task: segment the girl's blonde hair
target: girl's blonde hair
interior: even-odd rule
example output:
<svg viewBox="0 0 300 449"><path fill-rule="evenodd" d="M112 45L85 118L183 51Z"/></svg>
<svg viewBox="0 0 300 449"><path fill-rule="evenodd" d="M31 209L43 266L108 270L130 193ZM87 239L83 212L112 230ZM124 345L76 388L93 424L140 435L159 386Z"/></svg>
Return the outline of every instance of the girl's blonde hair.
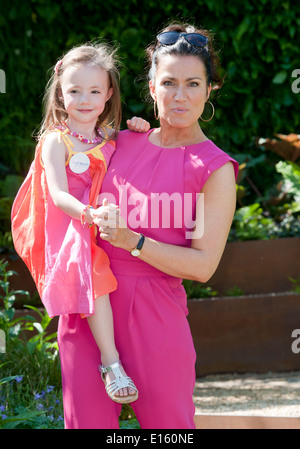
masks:
<svg viewBox="0 0 300 449"><path fill-rule="evenodd" d="M47 84L43 101L45 114L37 137L39 141L51 128L58 126L62 126L64 121L68 118L67 112L65 110L63 102L60 100L61 78L64 72L68 67L81 64L89 64L103 69L108 73L109 83L109 88L113 88L113 93L108 101L106 102L104 110L98 119L98 124L106 124L113 127L115 132L109 136L116 139L121 123L121 104L119 82L119 73L115 56L116 49L114 49L107 44L101 43L86 43L70 50L60 59L52 70L52 74Z"/></svg>

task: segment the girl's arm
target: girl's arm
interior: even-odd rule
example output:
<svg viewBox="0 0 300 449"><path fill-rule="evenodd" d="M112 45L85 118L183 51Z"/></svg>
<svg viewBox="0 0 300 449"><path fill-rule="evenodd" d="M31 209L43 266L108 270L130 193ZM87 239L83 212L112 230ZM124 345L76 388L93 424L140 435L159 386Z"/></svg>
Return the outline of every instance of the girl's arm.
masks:
<svg viewBox="0 0 300 449"><path fill-rule="evenodd" d="M64 212L73 218L80 219L83 209L86 206L70 194L69 194L65 163L67 155L64 143L58 141L57 134L53 132L47 136L44 142L42 152L42 157L45 169L48 187L52 199L55 205ZM137 117L133 117L132 119L127 121L128 128L133 131L140 132L147 132L151 125L144 119ZM92 211L88 208L85 212L85 221L89 224L93 222L93 218Z"/></svg>
<svg viewBox="0 0 300 449"><path fill-rule="evenodd" d="M203 220L204 232L201 238L192 239L190 248L173 245L159 242L147 237L146 238L139 258L163 272L176 277L195 280L204 283L208 281L217 268L225 246L232 221L236 204L236 191L233 165L228 163L211 174L202 191L204 195L204 218L196 214L196 228L201 226L201 220ZM130 251L135 248L140 238L139 234L125 227L123 221L118 228L105 228L114 224L115 217L110 213L110 219L106 221L107 213L103 210L101 217L93 220L102 230L100 235L103 240L107 240L114 246ZM200 209L199 201L196 209Z"/></svg>
<svg viewBox="0 0 300 449"><path fill-rule="evenodd" d="M73 218L80 219L83 209L86 206L69 193L68 185L65 162L66 162L66 149L63 142L58 142L58 134L53 132L47 136L44 142L42 152L42 159L44 164L47 182L51 197L55 205L64 212ZM85 220L88 224L93 222L93 217L90 209L87 209L85 213Z"/></svg>

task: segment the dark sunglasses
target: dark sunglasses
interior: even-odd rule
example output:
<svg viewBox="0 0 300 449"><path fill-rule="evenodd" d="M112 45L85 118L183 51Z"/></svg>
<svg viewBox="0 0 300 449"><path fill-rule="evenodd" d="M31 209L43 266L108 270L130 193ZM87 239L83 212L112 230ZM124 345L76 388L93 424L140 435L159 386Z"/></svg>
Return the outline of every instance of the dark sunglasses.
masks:
<svg viewBox="0 0 300 449"><path fill-rule="evenodd" d="M174 31L167 31L159 34L157 37L158 42L163 45L171 45L175 44L178 40L179 38L184 37L187 42L192 45L201 48L206 46L208 42L208 38L199 33L185 33Z"/></svg>

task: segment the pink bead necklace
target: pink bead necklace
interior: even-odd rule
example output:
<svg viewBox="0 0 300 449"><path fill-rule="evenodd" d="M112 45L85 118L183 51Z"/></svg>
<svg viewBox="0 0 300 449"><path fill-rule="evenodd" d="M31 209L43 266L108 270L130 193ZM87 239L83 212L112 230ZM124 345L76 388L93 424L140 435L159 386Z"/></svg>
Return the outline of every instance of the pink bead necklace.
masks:
<svg viewBox="0 0 300 449"><path fill-rule="evenodd" d="M75 132L72 132L68 126L64 121L63 124L65 128L67 131L67 133L73 136L82 142L88 144L95 144L101 142L103 139L102 135L101 137L101 132L100 127L96 127L96 131L98 135L93 139L88 139L81 135Z"/></svg>

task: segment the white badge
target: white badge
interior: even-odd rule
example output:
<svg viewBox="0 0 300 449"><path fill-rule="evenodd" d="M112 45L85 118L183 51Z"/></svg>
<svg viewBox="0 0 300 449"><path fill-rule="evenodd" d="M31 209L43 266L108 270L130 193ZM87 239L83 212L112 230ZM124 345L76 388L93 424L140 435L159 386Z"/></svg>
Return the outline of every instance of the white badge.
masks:
<svg viewBox="0 0 300 449"><path fill-rule="evenodd" d="M75 153L71 158L69 162L69 166L72 172L76 173L78 174L83 173L88 169L90 165L90 161L88 156L84 153Z"/></svg>

